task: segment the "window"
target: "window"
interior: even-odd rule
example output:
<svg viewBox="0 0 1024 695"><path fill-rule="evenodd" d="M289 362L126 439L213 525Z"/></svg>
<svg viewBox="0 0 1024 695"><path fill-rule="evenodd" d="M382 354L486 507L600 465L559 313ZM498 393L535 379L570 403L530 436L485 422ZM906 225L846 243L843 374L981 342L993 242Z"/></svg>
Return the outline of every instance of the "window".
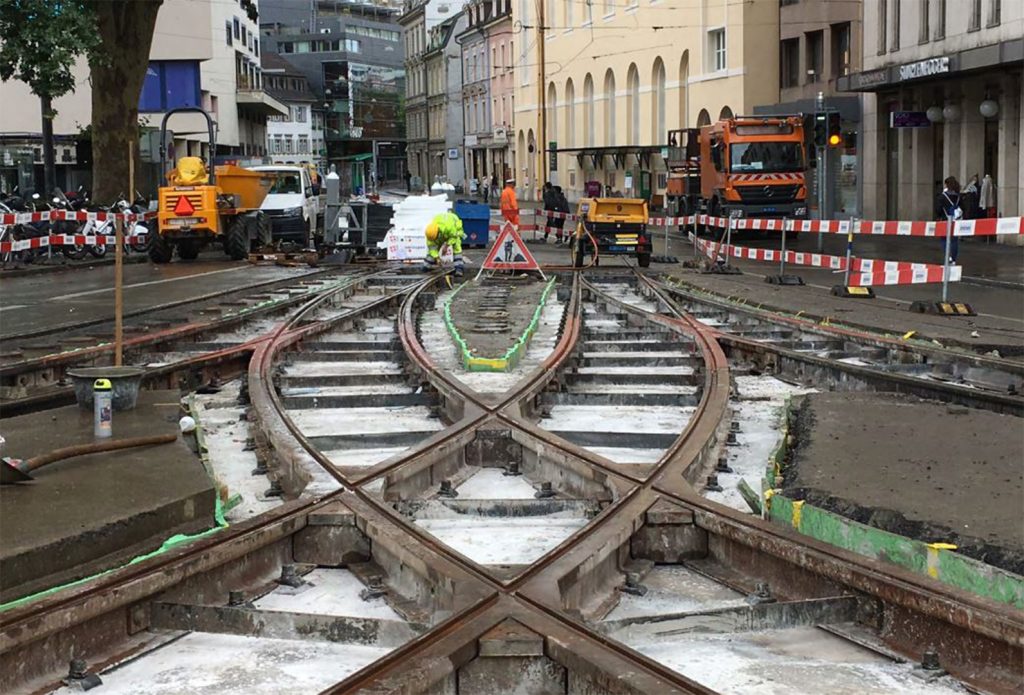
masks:
<svg viewBox="0 0 1024 695"><path fill-rule="evenodd" d="M498 68L497 59L497 47L492 45L491 50L491 75L493 76L497 74L497 66Z"/></svg>
<svg viewBox="0 0 1024 695"><path fill-rule="evenodd" d="M848 76L851 72L852 59L851 54L851 23L834 24L831 28L832 35L831 39L832 57L832 77Z"/></svg>
<svg viewBox="0 0 1024 695"><path fill-rule="evenodd" d="M584 103L584 120L585 146L593 146L595 138L595 114L594 91L593 79L589 73L585 76L583 97Z"/></svg>
<svg viewBox="0 0 1024 695"><path fill-rule="evenodd" d="M241 26L239 21L237 17L233 19L233 31L235 39L240 39L241 35Z"/></svg>
<svg viewBox="0 0 1024 695"><path fill-rule="evenodd" d="M934 37L937 41L945 38L946 14L947 5L946 0L937 0L937 12Z"/></svg>
<svg viewBox="0 0 1024 695"><path fill-rule="evenodd" d="M632 145L640 145L640 108L639 77L638 70L635 64L631 64L627 73L627 144Z"/></svg>
<svg viewBox="0 0 1024 695"><path fill-rule="evenodd" d="M891 50L895 52L899 50L900 46L901 8L901 0L892 0L892 33Z"/></svg>
<svg viewBox="0 0 1024 695"><path fill-rule="evenodd" d="M179 107L201 107L200 74L198 61L151 61L148 66L139 99L138 110L144 112L160 112Z"/></svg>
<svg viewBox="0 0 1024 695"><path fill-rule="evenodd" d="M309 143L308 136L304 135L298 135L298 154L309 154Z"/></svg>
<svg viewBox="0 0 1024 695"><path fill-rule="evenodd" d="M783 88L789 88L798 86L800 82L799 75L800 62L799 59L799 39L794 38L782 41L780 45L780 83Z"/></svg>
<svg viewBox="0 0 1024 695"><path fill-rule="evenodd" d="M968 26L968 31L978 31L981 27L981 0L968 0L970 6L969 8L970 12Z"/></svg>
<svg viewBox="0 0 1024 695"><path fill-rule="evenodd" d="M565 21L564 23L567 28L571 28L573 26L574 18L574 7L576 0L565 0Z"/></svg>
<svg viewBox="0 0 1024 695"><path fill-rule="evenodd" d="M226 46L233 46L232 25L230 21L225 21L226 37Z"/></svg>
<svg viewBox="0 0 1024 695"><path fill-rule="evenodd" d="M807 72L806 77L806 83L813 83L821 81L824 77L823 72L823 30L805 33L806 59Z"/></svg>
<svg viewBox="0 0 1024 695"><path fill-rule="evenodd" d="M711 71L716 72L725 70L727 66L726 43L725 28L708 31L708 45Z"/></svg>
<svg viewBox="0 0 1024 695"><path fill-rule="evenodd" d="M241 30L241 42L243 47L247 45L248 41L248 32L246 27L242 25Z"/></svg>
<svg viewBox="0 0 1024 695"><path fill-rule="evenodd" d="M920 45L928 42L930 37L930 20L931 0L919 0L919 34L918 41Z"/></svg>
<svg viewBox="0 0 1024 695"><path fill-rule="evenodd" d="M802 148L799 143L785 142L756 142L752 143L734 143L729 149L731 157L730 172L795 172L802 171L804 167Z"/></svg>
<svg viewBox="0 0 1024 695"><path fill-rule="evenodd" d="M295 122L300 123L305 123L307 111L305 106L297 106L293 108L293 118Z"/></svg>
<svg viewBox="0 0 1024 695"><path fill-rule="evenodd" d="M605 137L604 144L608 146L614 146L616 138L616 85L613 71L609 68L606 73L604 85L605 117Z"/></svg>
<svg viewBox="0 0 1024 695"><path fill-rule="evenodd" d="M887 39L887 17L888 11L887 0L878 0L877 8L878 14L878 34L877 55L884 55L886 51Z"/></svg>
<svg viewBox="0 0 1024 695"><path fill-rule="evenodd" d="M1001 0L990 0L989 14L987 26L991 27L1000 25L1001 19Z"/></svg>
<svg viewBox="0 0 1024 695"><path fill-rule="evenodd" d="M666 112L666 70L663 62L659 57L655 62L652 72L652 82L654 107L652 117L652 143L661 142L661 138L665 136L667 127Z"/></svg>

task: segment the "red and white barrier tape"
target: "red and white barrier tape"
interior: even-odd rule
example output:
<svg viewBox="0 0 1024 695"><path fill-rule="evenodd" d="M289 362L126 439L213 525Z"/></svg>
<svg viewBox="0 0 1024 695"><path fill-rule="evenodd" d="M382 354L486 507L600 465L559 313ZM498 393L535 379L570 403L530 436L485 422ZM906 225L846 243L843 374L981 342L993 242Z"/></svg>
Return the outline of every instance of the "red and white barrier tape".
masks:
<svg viewBox="0 0 1024 695"><path fill-rule="evenodd" d="M121 219L128 221L141 221L155 218L158 214L153 211L141 213L120 213L89 211L82 211L62 210L58 209L33 212L25 212L9 213L0 215L0 225L27 224L48 221L103 221Z"/></svg>
<svg viewBox="0 0 1024 695"><path fill-rule="evenodd" d="M942 265L871 259L852 257L850 264L850 286L874 286L933 283L942 281L944 269ZM712 260L724 255L750 260L766 262L779 262L781 257L780 250L752 248L730 245L698 238L696 243L699 250ZM825 268L837 271L846 271L846 256L786 251L785 262L792 265ZM961 281L962 267L954 264L950 269L950 282Z"/></svg>
<svg viewBox="0 0 1024 695"><path fill-rule="evenodd" d="M0 242L0 253L7 253L35 249L68 245L111 246L116 243L116 237L112 235L50 235L14 241ZM125 239L130 242L146 236L144 234L126 234Z"/></svg>
<svg viewBox="0 0 1024 695"><path fill-rule="evenodd" d="M851 220L796 220L777 218L738 218L733 221L733 228L740 230L780 231L784 229L802 232L818 232L846 234L851 230ZM945 237L946 223L939 221L884 221L856 220L853 226L853 233L865 235L922 236ZM991 218L957 221L954 226L954 236L980 236L1024 234L1024 217ZM697 224L721 228L729 225L730 218L705 215L692 215L679 217L650 217L647 223L654 226L671 226ZM578 220L577 215L534 209L528 212L534 216L555 219Z"/></svg>

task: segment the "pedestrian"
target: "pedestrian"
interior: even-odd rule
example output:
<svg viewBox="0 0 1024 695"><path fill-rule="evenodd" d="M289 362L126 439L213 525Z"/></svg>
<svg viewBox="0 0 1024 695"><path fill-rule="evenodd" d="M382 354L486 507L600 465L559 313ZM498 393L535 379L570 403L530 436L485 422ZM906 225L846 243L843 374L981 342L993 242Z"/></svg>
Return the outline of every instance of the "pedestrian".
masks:
<svg viewBox="0 0 1024 695"><path fill-rule="evenodd" d="M515 192L515 180L510 178L505 181L505 187L501 193L500 202L500 208L503 218L514 225L518 231L519 221L519 208L517 198Z"/></svg>
<svg viewBox="0 0 1024 695"><path fill-rule="evenodd" d="M499 183L498 178L496 172L492 174L491 180L490 193L495 197L499 197Z"/></svg>
<svg viewBox="0 0 1024 695"><path fill-rule="evenodd" d="M406 170L403 176L405 183L407 192L411 192L411 176L410 171Z"/></svg>
<svg viewBox="0 0 1024 695"><path fill-rule="evenodd" d="M481 183L480 188L481 198L484 204L489 204L489 179L485 176Z"/></svg>
<svg viewBox="0 0 1024 695"><path fill-rule="evenodd" d="M469 186L469 191L471 195L475 197L479 190L479 182L478 177L474 176L470 179Z"/></svg>
<svg viewBox="0 0 1024 695"><path fill-rule="evenodd" d="M979 198L979 207L985 217L993 218L998 216L997 212L996 187L990 175L986 174L983 178L980 189Z"/></svg>
<svg viewBox="0 0 1024 695"><path fill-rule="evenodd" d="M453 213L449 211L435 216L427 226L425 232L427 244L427 253L423 260L421 268L424 272L428 272L438 265L440 257L444 254L445 247L451 248L453 255L454 277L462 277L464 273L464 262L462 251L463 225L460 218Z"/></svg>
<svg viewBox="0 0 1024 695"><path fill-rule="evenodd" d="M937 195L935 207L935 213L938 220L945 222L952 220L952 230L948 226L944 231L948 233L955 230L955 222L963 218L963 212L961 205L961 198L960 185L956 177L950 176L944 180L944 190ZM955 264L958 256L958 239L954 234L949 241L949 262ZM940 236L944 249L946 244L946 239Z"/></svg>
<svg viewBox="0 0 1024 695"><path fill-rule="evenodd" d="M563 190L560 186L554 186L555 196L555 210L560 213L568 214L570 210L568 202ZM566 221L566 217L560 216L555 219L556 239L556 245L562 244L563 240L563 232Z"/></svg>
<svg viewBox="0 0 1024 695"><path fill-rule="evenodd" d="M542 202L544 211L548 213L554 212L556 207L556 200L553 187L550 182L545 182L542 191ZM547 214L543 240L546 244L551 230L554 226L555 221L553 216Z"/></svg>

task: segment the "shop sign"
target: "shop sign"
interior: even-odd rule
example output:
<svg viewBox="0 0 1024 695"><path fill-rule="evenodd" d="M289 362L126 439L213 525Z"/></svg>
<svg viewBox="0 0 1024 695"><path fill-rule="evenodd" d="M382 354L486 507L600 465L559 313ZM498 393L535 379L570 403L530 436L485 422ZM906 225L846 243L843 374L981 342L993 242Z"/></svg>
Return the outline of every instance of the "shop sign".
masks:
<svg viewBox="0 0 1024 695"><path fill-rule="evenodd" d="M928 120L926 112L916 111L895 111L890 113L890 128L918 128L929 127L933 124Z"/></svg>
<svg viewBox="0 0 1024 695"><path fill-rule="evenodd" d="M465 143L464 143L466 147L474 147L478 145L478 135L466 135L465 138Z"/></svg>
<svg viewBox="0 0 1024 695"><path fill-rule="evenodd" d="M949 73L951 68L950 56L941 56L943 57L934 58L901 65L898 70L898 81L904 81L928 77L940 74Z"/></svg>

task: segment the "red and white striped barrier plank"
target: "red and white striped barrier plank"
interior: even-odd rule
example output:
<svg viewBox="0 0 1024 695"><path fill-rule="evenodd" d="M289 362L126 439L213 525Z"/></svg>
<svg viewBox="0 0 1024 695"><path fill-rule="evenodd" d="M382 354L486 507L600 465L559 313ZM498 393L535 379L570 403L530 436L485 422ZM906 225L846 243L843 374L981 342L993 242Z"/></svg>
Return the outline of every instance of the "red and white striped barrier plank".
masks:
<svg viewBox="0 0 1024 695"><path fill-rule="evenodd" d="M67 245L111 246L116 243L116 235L51 235L7 242L0 242L0 253L6 253L34 249ZM143 234L126 234L124 238L128 241L146 236Z"/></svg>
<svg viewBox="0 0 1024 695"><path fill-rule="evenodd" d="M852 257L850 265L851 273L850 280L851 286L873 286L929 283L942 281L943 269L940 265ZM699 239L697 243L698 249L712 260L722 255L763 262L779 262L781 257L780 250L752 248L730 245ZM786 264L830 269L836 271L846 271L846 260L844 256L790 251L785 251ZM960 281L963 267L953 264L950 268L950 282Z"/></svg>
<svg viewBox="0 0 1024 695"><path fill-rule="evenodd" d="M27 224L48 221L103 221L120 218L126 221L140 221L155 218L157 213L153 211L142 213L121 213L61 210L57 209L34 212L27 212L9 213L0 215L0 225Z"/></svg>

